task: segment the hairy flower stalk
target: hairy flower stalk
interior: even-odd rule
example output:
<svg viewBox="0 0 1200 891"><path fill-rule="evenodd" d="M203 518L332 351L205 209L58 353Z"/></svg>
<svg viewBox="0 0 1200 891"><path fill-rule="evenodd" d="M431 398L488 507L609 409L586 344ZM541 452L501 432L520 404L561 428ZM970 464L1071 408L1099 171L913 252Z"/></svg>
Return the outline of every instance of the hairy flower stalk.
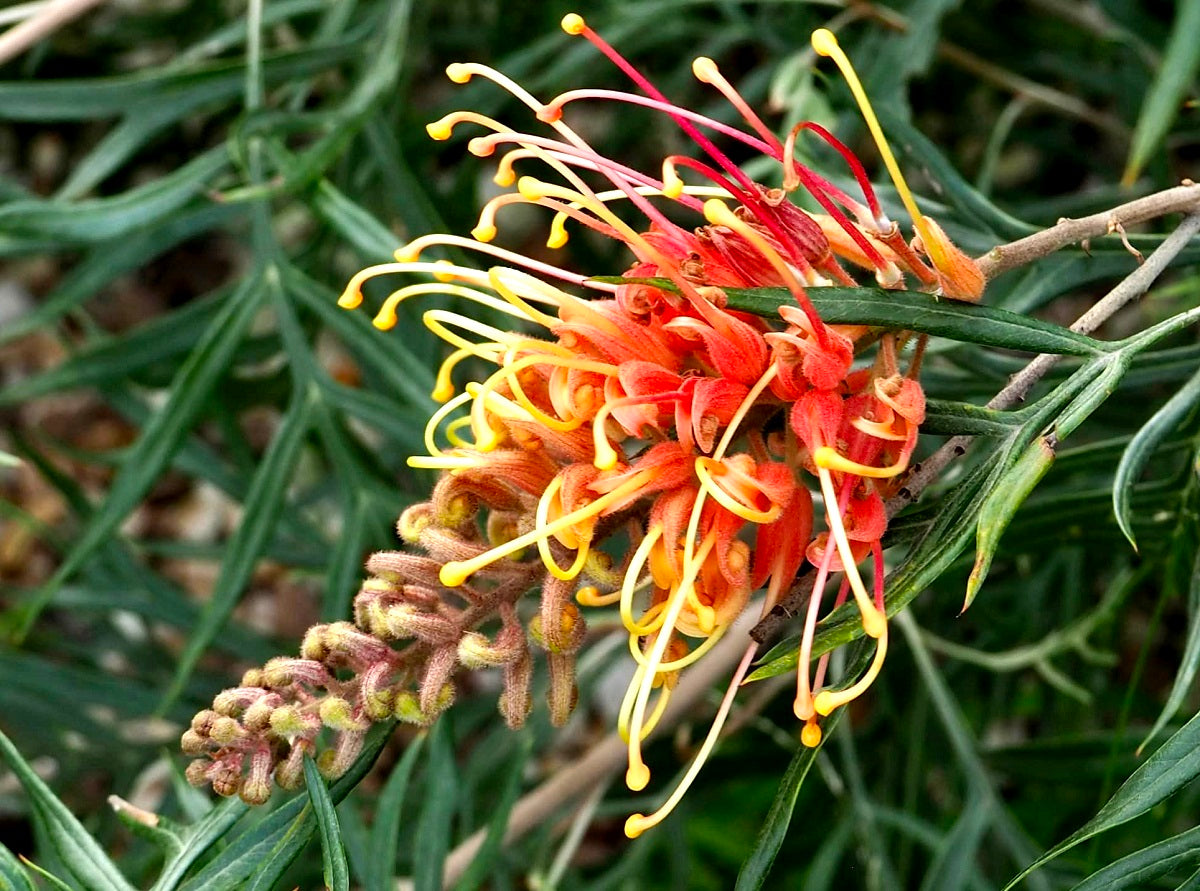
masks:
<svg viewBox="0 0 1200 891"><path fill-rule="evenodd" d="M444 403L425 428L426 453L409 463L442 472L430 500L402 515L398 532L416 553L378 553L355 603L355 622L313 628L298 659L274 661L219 698L184 737L193 780L261 801L271 769L282 786L297 782L300 760L326 731L335 739L320 763L331 776L344 769L369 723L389 717L426 724L450 704L457 670L498 669L505 682L499 709L514 728L529 714L534 649L547 655L550 717L563 724L575 703L574 657L585 638L584 609L612 609L626 628L636 669L617 722L629 749L627 784L640 791L651 778L640 747L663 712L680 673L706 653L748 607L767 612L808 563L817 569L803 631L795 707L806 746L820 743L820 719L864 693L881 669L888 647L882 543L887 523L883 502L909 463L925 412L918 372L924 339L824 323L808 297L809 289L872 277L884 287L922 289L958 299L978 300L984 283L977 269L915 205L846 57L828 30L813 34L813 47L839 64L858 99L915 229L911 242L885 214L858 159L821 126L805 122L780 141L708 59L697 59L692 70L729 100L746 125L734 128L673 104L575 14L562 28L589 41L627 75L642 94L578 89L542 102L487 65L455 64L447 71L454 82L486 77L530 107L547 131L529 134L470 111L456 112L428 126L433 139L448 139L460 125L482 129L467 145L479 157L499 155L496 182L511 189L484 206L471 240L449 235L423 236L396 253L396 262L367 268L352 278L339 303L356 309L368 278L401 277L374 317L377 328L391 328L401 302L440 293L487 308L492 323L437 307L424 311L423 322L453 348L439 370L434 397ZM655 173L639 171L599 154L565 119L571 105L595 101L628 103L666 115L692 140L700 157L669 156ZM511 204L532 204L550 211L548 247L563 247L576 227L622 242L633 256L624 281L600 280L493 246L500 212ZM826 658L811 666L813 638L828 581L840 575L836 605L852 596L877 653L866 673L837 689L825 687ZM756 654L750 645L696 760L662 809L630 818L625 830L633 837L669 814L702 766ZM856 199L794 158L795 141L808 131L842 155L862 194ZM784 287L796 301L768 320L729 309L726 288ZM778 184L754 183L718 145L734 140L779 164ZM481 269L423 257L434 247L473 248L491 264ZM495 368L486 378L458 383L465 360ZM790 199L803 188L825 212L808 214ZM858 568L871 559L870 585ZM690 228L673 222L691 212Z"/></svg>

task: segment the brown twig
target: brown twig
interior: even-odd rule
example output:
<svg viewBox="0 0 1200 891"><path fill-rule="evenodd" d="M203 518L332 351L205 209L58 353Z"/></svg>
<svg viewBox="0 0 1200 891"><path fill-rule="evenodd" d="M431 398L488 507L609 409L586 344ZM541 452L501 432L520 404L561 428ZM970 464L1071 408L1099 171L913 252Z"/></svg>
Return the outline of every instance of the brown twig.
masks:
<svg viewBox="0 0 1200 891"><path fill-rule="evenodd" d="M0 64L7 62L59 28L78 17L92 7L97 5L103 0L58 0L42 7L27 19L5 31L0 37Z"/></svg>
<svg viewBox="0 0 1200 891"><path fill-rule="evenodd" d="M991 279L1003 272L1029 263L1071 244L1090 238L1106 235L1122 227L1174 213L1189 213L1200 210L1200 185L1185 179L1182 185L1141 198L1102 212L1078 219L1064 219L1050 228L1010 243L997 246L976 260L987 279Z"/></svg>
<svg viewBox="0 0 1200 891"><path fill-rule="evenodd" d="M1144 294L1158 277L1200 230L1200 186L1181 187L1191 189L1196 212L1187 217L1146 259L1142 264L1070 326L1071 330L1086 334L1093 331L1122 308ZM972 441L970 435L959 435L948 440L931 456L911 469L899 494L889 500L886 505L889 518L917 499L954 459L963 455ZM1062 357L1052 354L1039 354L987 403L988 409L1008 410L1023 401L1035 385ZM812 572L799 579L769 614L750 631L751 637L761 643L773 639L781 629L806 603L811 592ZM1109 219L1112 211L1085 219ZM1070 243L1071 239L1060 241L1059 245Z"/></svg>

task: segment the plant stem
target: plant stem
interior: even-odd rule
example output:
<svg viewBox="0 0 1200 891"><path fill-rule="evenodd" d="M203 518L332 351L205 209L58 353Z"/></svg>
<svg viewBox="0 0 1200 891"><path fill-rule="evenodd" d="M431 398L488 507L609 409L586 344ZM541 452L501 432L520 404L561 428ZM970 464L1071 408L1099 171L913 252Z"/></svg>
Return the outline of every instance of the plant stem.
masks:
<svg viewBox="0 0 1200 891"><path fill-rule="evenodd" d="M81 15L92 7L97 5L103 0L59 0L37 8L35 12L26 19L0 35L0 65L17 56L42 39Z"/></svg>
<svg viewBox="0 0 1200 891"><path fill-rule="evenodd" d="M989 280L1007 270L1024 265L1048 255L1070 244L1109 234L1118 226L1127 226L1173 213L1193 213L1200 210L1200 185L1187 179L1179 186L1156 193L1083 218L1061 220L1054 226L1016 241L994 247L976 261L984 274Z"/></svg>

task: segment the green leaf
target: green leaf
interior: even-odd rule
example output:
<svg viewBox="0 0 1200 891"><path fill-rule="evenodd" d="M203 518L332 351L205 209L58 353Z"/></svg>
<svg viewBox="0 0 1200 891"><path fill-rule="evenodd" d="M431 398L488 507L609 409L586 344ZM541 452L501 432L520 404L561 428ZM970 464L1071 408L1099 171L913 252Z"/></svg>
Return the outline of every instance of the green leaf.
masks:
<svg viewBox="0 0 1200 891"><path fill-rule="evenodd" d="M1178 114L1183 100L1200 67L1200 0L1179 0L1172 30L1163 59L1148 93L1142 98L1141 109L1133 136L1130 152L1121 182L1125 186L1132 186L1152 152L1159 146Z"/></svg>
<svg viewBox="0 0 1200 891"><path fill-rule="evenodd" d="M57 590L114 531L139 502L168 465L219 378L225 374L246 329L258 309L263 291L258 276L250 278L229 297L175 377L167 403L153 416L132 448L112 484L107 497L80 535L78 542L49 581L23 609L17 625L17 635L22 638Z"/></svg>
<svg viewBox="0 0 1200 891"><path fill-rule="evenodd" d="M921 292L891 291L882 289L829 287L809 290L809 296L822 319L828 324L862 324L930 334L958 341L1034 353L1093 356L1111 349L1107 344L1058 326L994 307L937 298ZM729 308L775 318L781 305L795 305L795 300L785 288L727 289Z"/></svg>
<svg viewBox="0 0 1200 891"><path fill-rule="evenodd" d="M293 470L308 432L317 397L313 389L295 393L293 400L260 463L245 500L242 518L235 533L226 545L220 573L197 626L190 635L184 651L178 658L176 672L160 708L169 706L182 691L197 662L231 615L258 561L284 507L287 490L293 479Z"/></svg>
<svg viewBox="0 0 1200 891"><path fill-rule="evenodd" d="M0 891L37 891L28 876L27 870L5 845L0 844Z"/></svg>
<svg viewBox="0 0 1200 891"><path fill-rule="evenodd" d="M1072 891L1120 891L1124 889L1142 889L1152 886L1153 880L1177 869L1189 867L1200 862L1200 827L1195 827L1178 835L1154 844L1121 858L1099 870L1073 887Z"/></svg>
<svg viewBox="0 0 1200 891"><path fill-rule="evenodd" d="M0 207L0 230L10 235L53 240L60 244L93 244L122 237L137 229L154 224L205 192L216 176L229 165L227 146L221 145L202 154L167 175L114 197L74 202L34 199L10 202Z"/></svg>
<svg viewBox="0 0 1200 891"><path fill-rule="evenodd" d="M824 724L821 742L815 747L799 746L780 782L778 790L750 853L742 865L736 881L736 891L753 891L763 886L786 836L800 789L825 742L835 729L845 709L838 709Z"/></svg>
<svg viewBox="0 0 1200 891"><path fill-rule="evenodd" d="M964 804L961 814L950 831L940 841L935 850L932 863L921 886L921 891L956 891L965 888L975 866L975 861L994 816L991 798L973 795Z"/></svg>
<svg viewBox="0 0 1200 891"><path fill-rule="evenodd" d="M349 891L349 872L345 848L341 840L338 818L326 784L311 757L306 756L304 760L304 774L310 803L318 826L322 851L323 879L329 891Z"/></svg>
<svg viewBox="0 0 1200 891"><path fill-rule="evenodd" d="M1046 437L1040 437L1031 444L1013 467L1007 471L981 507L977 523L976 559L968 579L962 612L971 606L987 574L1001 536L1016 512L1037 484L1048 471L1055 460L1055 448Z"/></svg>
<svg viewBox="0 0 1200 891"><path fill-rule="evenodd" d="M0 755L7 763L25 790L31 807L33 819L41 826L46 840L64 867L86 891L134 891L133 887L123 876L104 851L58 798L25 761L7 736L0 732Z"/></svg>
<svg viewBox="0 0 1200 891"><path fill-rule="evenodd" d="M447 716L442 716L433 726L429 741L430 754L425 779L424 803L417 822L414 846L414 891L441 891L444 862L451 840L451 823L456 807L458 795L458 780L455 768L452 734Z"/></svg>
<svg viewBox="0 0 1200 891"><path fill-rule="evenodd" d="M1167 699L1154 724L1139 747L1139 752L1150 743L1182 707L1200 668L1200 553L1194 559L1189 586L1188 607L1188 630L1182 658Z"/></svg>
<svg viewBox="0 0 1200 891"><path fill-rule="evenodd" d="M533 736L526 732L521 735L516 756L509 759L503 768L505 772L503 789L491 817L485 838L468 867L455 887L454 891L474 891L486 883L502 847L509 822L509 817L519 795L525 766L533 748Z"/></svg>
<svg viewBox="0 0 1200 891"><path fill-rule="evenodd" d="M1164 439L1174 430L1200 401L1200 372L1197 372L1139 429L1130 442L1119 462L1113 479L1113 510L1121 530L1136 551L1137 546L1131 524L1130 502L1133 486Z"/></svg>
<svg viewBox="0 0 1200 891"><path fill-rule="evenodd" d="M309 842L316 830L316 824L306 796L297 796L236 838L199 872L182 886L187 891L272 891L277 881ZM368 731L362 752L348 771L329 787L329 798L335 805L341 802L369 771L394 729L394 722L374 726Z"/></svg>
<svg viewBox="0 0 1200 891"><path fill-rule="evenodd" d="M426 737L423 732L410 742L398 764L394 767L377 801L374 822L371 830L369 843L371 871L368 875L362 877L366 891L391 891L394 886L395 870L402 813L410 778Z"/></svg>
<svg viewBox="0 0 1200 891"><path fill-rule="evenodd" d="M198 821L184 830L183 845L174 857L168 859L150 891L172 891L177 887L193 864L215 844L223 839L232 826L246 814L248 806L238 798L230 798L221 802Z"/></svg>
<svg viewBox="0 0 1200 891"><path fill-rule="evenodd" d="M1038 858L1005 886L1005 891L1012 888L1032 872L1061 854L1100 833L1134 819L1169 797L1200 775L1200 715L1196 715L1147 759L1088 823Z"/></svg>

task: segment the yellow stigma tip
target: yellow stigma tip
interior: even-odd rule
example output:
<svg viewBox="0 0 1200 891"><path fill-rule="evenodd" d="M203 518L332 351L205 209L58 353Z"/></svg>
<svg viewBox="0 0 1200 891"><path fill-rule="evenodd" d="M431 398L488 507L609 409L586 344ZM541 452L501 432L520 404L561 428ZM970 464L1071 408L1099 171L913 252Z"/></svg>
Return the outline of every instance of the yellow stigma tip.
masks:
<svg viewBox="0 0 1200 891"><path fill-rule="evenodd" d="M510 166L497 171L493 178L493 182L498 186L502 188L508 188L512 186L516 180L516 175Z"/></svg>
<svg viewBox="0 0 1200 891"><path fill-rule="evenodd" d="M454 396L455 392L454 386L449 383L439 383L431 392L431 398L438 403L444 403Z"/></svg>
<svg viewBox="0 0 1200 891"><path fill-rule="evenodd" d="M649 781L650 777L650 770L643 764L638 764L629 766L626 775L626 785L632 791L640 791L645 788Z"/></svg>
<svg viewBox="0 0 1200 891"><path fill-rule="evenodd" d="M820 744L822 737L822 729L815 723L807 723L801 731L801 741L804 746L808 748L815 748Z"/></svg>
<svg viewBox="0 0 1200 891"><path fill-rule="evenodd" d="M641 814L633 814L627 819L624 829L626 836L631 839L636 839L648 828L646 815Z"/></svg>
<svg viewBox="0 0 1200 891"><path fill-rule="evenodd" d="M815 696L814 705L818 713L823 716L827 716L833 712L840 704L832 692L824 691Z"/></svg>
<svg viewBox="0 0 1200 891"><path fill-rule="evenodd" d="M479 225L471 230L472 236L478 241L484 243L490 243L497 236L497 230L495 226L489 225Z"/></svg>
<svg viewBox="0 0 1200 891"><path fill-rule="evenodd" d="M708 222L715 225L724 223L730 214L728 207L720 199L712 198L704 202L703 207L704 216Z"/></svg>
<svg viewBox="0 0 1200 891"><path fill-rule="evenodd" d="M470 69L465 65L461 63L452 63L446 67L447 77L453 82L457 84L465 84L470 80L472 75Z"/></svg>
<svg viewBox="0 0 1200 891"><path fill-rule="evenodd" d="M446 272L434 272L433 275L436 280L443 283L449 283L454 281L458 277L452 272L448 271ZM438 260L435 265L441 267L453 267L454 264L448 260Z"/></svg>
<svg viewBox="0 0 1200 891"><path fill-rule="evenodd" d="M372 324L379 330L386 331L391 329L396 325L398 320L396 314L385 310L380 312L373 320Z"/></svg>
<svg viewBox="0 0 1200 891"><path fill-rule="evenodd" d="M541 200L545 197L541 182L535 178L530 176L521 176L517 182L517 188L519 193L528 200L534 202Z"/></svg>
<svg viewBox="0 0 1200 891"><path fill-rule="evenodd" d="M467 146L469 153L477 157L489 157L494 153L495 149L494 143L483 137L476 137L469 140Z"/></svg>
<svg viewBox="0 0 1200 891"><path fill-rule="evenodd" d="M569 236L565 228L561 227L552 230L547 239L546 244L548 248L556 250L565 246L569 240Z"/></svg>
<svg viewBox="0 0 1200 891"><path fill-rule="evenodd" d="M356 290L351 290L347 289L338 299L338 306L344 309L354 309L361 305L363 298L360 292Z"/></svg>
<svg viewBox="0 0 1200 891"><path fill-rule="evenodd" d="M575 13L571 13L564 16L561 22L562 30L566 33L575 36L582 34L586 27L586 23L582 16Z"/></svg>
<svg viewBox="0 0 1200 891"><path fill-rule="evenodd" d="M426 124L426 132L434 141L444 141L449 139L452 134L452 126L440 120Z"/></svg>
<svg viewBox="0 0 1200 891"><path fill-rule="evenodd" d="M462 571L461 562L451 562L443 565L439 572L439 580L441 584L449 588L458 587L464 583L471 573Z"/></svg>
<svg viewBox="0 0 1200 891"><path fill-rule="evenodd" d="M865 633L870 637L874 639L878 639L886 633L887 627L886 615L876 607L872 606L869 610L863 613L862 618L862 622Z"/></svg>
<svg viewBox="0 0 1200 891"><path fill-rule="evenodd" d="M685 185L682 179L672 173L671 175L664 178L663 193L664 196L672 199L678 199L683 193Z"/></svg>
<svg viewBox="0 0 1200 891"><path fill-rule="evenodd" d="M814 50L820 55L824 57L830 57L841 48L836 37L831 31L825 28L815 29L811 36L811 42Z"/></svg>
<svg viewBox="0 0 1200 891"><path fill-rule="evenodd" d="M702 83L712 83L718 75L718 70L714 61L707 57L697 57L692 64L692 70L695 77Z"/></svg>

